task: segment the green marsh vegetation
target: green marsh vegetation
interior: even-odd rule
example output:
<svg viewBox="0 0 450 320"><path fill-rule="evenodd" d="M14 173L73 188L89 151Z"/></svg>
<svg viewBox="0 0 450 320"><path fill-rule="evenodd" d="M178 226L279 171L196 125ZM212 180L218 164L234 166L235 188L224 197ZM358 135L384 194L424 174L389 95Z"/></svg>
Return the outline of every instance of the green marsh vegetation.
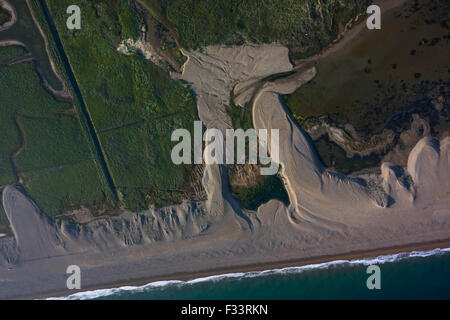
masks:
<svg viewBox="0 0 450 320"><path fill-rule="evenodd" d="M25 113L31 116L39 116L46 113L70 108L70 105L57 103L45 90L41 85L39 77L35 71L32 61L0 68L0 89L2 118L1 119L3 131L1 138L2 151L0 155L0 184L4 185L16 182L16 177L10 157L14 151L19 149L22 143L22 137L19 129L16 123L16 117L18 113Z"/></svg>
<svg viewBox="0 0 450 320"><path fill-rule="evenodd" d="M88 159L82 162L64 165L54 168L49 168L41 171L29 172L23 174L26 181L25 188L36 203L49 215L54 217L59 216L69 211L79 209L83 207L89 208L94 216L100 214L100 211L112 215L117 212L116 205L109 197L101 180L97 162L93 159Z"/></svg>
<svg viewBox="0 0 450 320"><path fill-rule="evenodd" d="M91 156L85 140L85 138L80 126L75 116L70 114L57 114L43 117L20 116L17 121L23 133L26 144L25 149L17 159L18 164L23 174L38 172L50 168L55 168L68 166L73 164L90 160Z"/></svg>
<svg viewBox="0 0 450 320"><path fill-rule="evenodd" d="M83 13L82 30L67 30L65 10L71 1L63 1L47 2L72 68L74 72L103 150L115 185L126 208L136 211L147 209L150 204L161 205L170 204L179 200L179 195L189 183L191 168L173 165L170 155L173 144L170 140L172 131L177 128L186 128L193 131L193 124L196 117L196 104L192 93L175 81L163 70L138 54L129 56L123 55L116 51L121 40L129 38L137 39L138 24L133 9L126 0L106 1L82 1L78 3Z"/></svg>
<svg viewBox="0 0 450 320"><path fill-rule="evenodd" d="M11 0L9 1L16 10L18 18L18 21L10 28L1 32L0 33L0 41L5 40L12 40L10 39L18 40L25 44L25 45L36 61L36 65L39 69L39 70L51 86L56 90L62 89L62 83L54 73L52 70L50 62L47 53L44 39L34 21L26 0Z"/></svg>
<svg viewBox="0 0 450 320"><path fill-rule="evenodd" d="M374 154L368 155L370 156L360 157L359 155L355 155L351 158L348 158L345 151L332 141L327 136L323 136L316 141L315 142L315 146L317 151L320 155L324 165L330 168L336 168L340 172L345 174L349 174L364 169L368 167L378 167L381 160L380 157Z"/></svg>
<svg viewBox="0 0 450 320"><path fill-rule="evenodd" d="M19 173L24 181L24 188L43 210L53 216L84 206L95 208L105 207L112 209L122 205L133 211L140 211L151 205L163 206L181 201L192 186L192 166L174 166L169 155L174 144L169 138L175 128L192 128L196 115L195 98L191 92L172 79L165 71L138 55L127 56L119 54L116 49L121 41L128 38L137 39L139 26L135 11L128 0L93 1L81 0L77 3L82 10L82 30L70 30L66 29L66 8L73 3L68 0L46 1L85 102L115 187L121 196L120 204L113 199L100 164L86 120L80 111L80 101L75 97L72 103L57 102L42 88L39 77L31 63L25 63L0 69L0 90L2 98L2 111L9 115L1 120L7 129L0 161L0 185L17 183ZM192 49L203 45L223 43L227 44L279 42L289 46L293 59L313 55L334 39L345 23L365 8L367 1L359 0L348 1L272 0L263 2L254 0L237 1L197 0L143 0L176 36L176 41L184 47ZM19 22L12 28L0 34L0 39L15 38L25 42L41 71L55 89L61 89L61 84L51 69L42 37L33 22L25 1L14 0L13 4L19 12ZM282 181L278 176L268 177L258 176L247 185L232 184L233 193L246 208L253 209L272 198L288 201ZM70 78L64 71L66 65L59 53L39 0L29 0L33 13L47 37L49 51L58 71L71 90ZM239 112L232 112L233 121L237 127L252 128L251 117L248 108L240 108ZM25 148L16 158L17 173L11 161L11 154L20 148L25 140ZM175 47L173 53L177 61L183 61ZM233 181L233 167L229 173Z"/></svg>
<svg viewBox="0 0 450 320"><path fill-rule="evenodd" d="M317 53L335 39L343 26L358 14L366 9L370 1L364 0L334 0L328 1L318 0L268 0L264 1L256 0L141 0L152 8L153 13L161 17L175 30L183 47L195 49L205 45L220 44L266 43L277 42L288 46L294 59L306 57Z"/></svg>

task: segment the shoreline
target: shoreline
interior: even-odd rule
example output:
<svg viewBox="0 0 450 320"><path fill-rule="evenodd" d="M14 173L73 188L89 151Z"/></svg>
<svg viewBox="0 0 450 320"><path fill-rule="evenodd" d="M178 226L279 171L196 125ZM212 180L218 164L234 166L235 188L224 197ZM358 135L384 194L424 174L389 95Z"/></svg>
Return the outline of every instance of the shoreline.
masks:
<svg viewBox="0 0 450 320"><path fill-rule="evenodd" d="M331 262L339 260L351 260L375 258L377 257L402 253L410 253L416 251L430 251L436 249L450 248L450 238L448 239L419 243L362 251L354 251L340 254L288 260L283 261L222 268L215 268L193 273L177 273L159 277L149 277L141 278L129 281L119 281L99 286L86 287L80 290L68 291L60 291L51 293L47 293L37 296L31 296L17 297L11 298L17 300L36 299L38 300L52 298L64 298L74 294L98 290L104 290L129 286L141 287L153 282L162 281L183 281L185 282L196 279L214 276L218 276L235 273L242 273L257 272L294 267L299 267L311 265Z"/></svg>

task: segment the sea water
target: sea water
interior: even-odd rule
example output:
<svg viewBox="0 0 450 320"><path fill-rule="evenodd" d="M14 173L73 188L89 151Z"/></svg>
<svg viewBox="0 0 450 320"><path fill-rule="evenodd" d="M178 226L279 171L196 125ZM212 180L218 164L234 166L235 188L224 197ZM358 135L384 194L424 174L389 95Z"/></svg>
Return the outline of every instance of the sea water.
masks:
<svg viewBox="0 0 450 320"><path fill-rule="evenodd" d="M226 274L196 279L189 281L163 281L150 283L139 287L124 287L83 292L72 295L62 299L450 299L450 248L425 251L419 251L381 256L374 258L355 260L341 260L298 267L293 267L255 272ZM369 290L366 285L367 279L371 275L366 273L368 265L379 265L381 272L381 289Z"/></svg>

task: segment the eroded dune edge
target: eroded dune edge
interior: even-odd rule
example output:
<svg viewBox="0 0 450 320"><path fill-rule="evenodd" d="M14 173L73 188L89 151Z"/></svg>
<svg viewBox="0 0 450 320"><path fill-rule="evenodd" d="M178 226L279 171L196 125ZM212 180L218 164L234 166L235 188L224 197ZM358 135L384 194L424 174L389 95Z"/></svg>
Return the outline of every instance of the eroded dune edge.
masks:
<svg viewBox="0 0 450 320"><path fill-rule="evenodd" d="M68 265L80 265L83 274L82 283L84 289L141 279L175 279L182 274L195 274L202 271L232 268L351 253L441 240L450 239L450 137L440 141L430 138L423 138L412 151L405 169L390 163L384 163L381 168L382 174L353 178L325 169L321 163L307 135L293 120L280 99L280 95L292 92L315 76L316 70L313 63L306 61L294 67L288 58L288 48L276 45L253 46L246 45L237 47L211 46L195 52L183 52L188 58L182 73L172 75L187 82L196 93L200 118L206 127L224 130L232 126L225 109L231 97L236 105L251 104L255 129L279 129L281 173L290 199L289 208L275 199L265 204L255 212L243 210L231 196L225 177L226 168L218 165L206 166L203 181L208 197L206 202L187 202L181 205L138 213L125 213L118 217L93 221L83 226L67 221L51 221L32 201L12 186L4 188L2 201L15 237L0 240L0 297L36 296L65 291L66 277L65 271ZM294 71L289 76L267 81L267 76Z"/></svg>

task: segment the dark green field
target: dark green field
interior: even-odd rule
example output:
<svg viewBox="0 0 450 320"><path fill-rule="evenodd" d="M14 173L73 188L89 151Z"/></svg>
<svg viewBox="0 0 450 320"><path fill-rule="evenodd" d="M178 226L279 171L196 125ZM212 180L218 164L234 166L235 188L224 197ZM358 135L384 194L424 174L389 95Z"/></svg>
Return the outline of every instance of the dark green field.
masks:
<svg viewBox="0 0 450 320"><path fill-rule="evenodd" d="M3 134L0 140L2 147L0 155L0 187L10 184L17 186L33 198L40 207L51 216L60 215L67 211L84 207L104 210L115 206L94 150L84 119L79 117L79 102L75 97L72 102L59 102L44 88L42 76L51 85L58 89L62 88L62 84L51 68L45 47L45 43L32 19L26 1L21 1L16 8L20 21L10 29L0 33L3 38L11 37L24 43L30 51L16 46L0 48L0 61L5 63L0 69L0 88ZM38 22L46 35L49 52L61 77L66 80L66 85L71 88L68 78L64 71L64 66L38 0L31 0L29 3ZM2 208L0 212L0 232L11 233L7 226L7 220ZM30 62L24 62L8 66L7 63L26 54L34 59Z"/></svg>
<svg viewBox="0 0 450 320"><path fill-rule="evenodd" d="M370 1L364 0L352 0L348 1L338 0L325 1L305 0L226 0L142 0L167 22L176 30L182 46L188 48L197 48L201 46L213 44L241 44L245 42L261 43L280 42L288 46L294 59L310 56L318 52L336 38L340 28L360 12L364 11Z"/></svg>
<svg viewBox="0 0 450 320"><path fill-rule="evenodd" d="M283 181L279 174L271 176L264 176L260 175L260 165L247 165L232 165L228 166L228 172L229 182L233 197L245 208L251 210L257 210L258 207L272 199L278 199L288 206L289 202L289 198L285 189ZM244 130L253 128L251 109L249 105L243 107L232 105L228 111L235 129L240 128ZM247 148L248 150L248 141L247 143Z"/></svg>
<svg viewBox="0 0 450 320"><path fill-rule="evenodd" d="M34 22L25 0L10 0L9 2L15 7L18 17L18 21L10 28L1 32L0 33L0 41L4 40L17 39L24 43L35 58L37 65L45 78L54 89L59 90L62 88L62 84L53 72L50 63L46 50L44 40L39 30Z"/></svg>

